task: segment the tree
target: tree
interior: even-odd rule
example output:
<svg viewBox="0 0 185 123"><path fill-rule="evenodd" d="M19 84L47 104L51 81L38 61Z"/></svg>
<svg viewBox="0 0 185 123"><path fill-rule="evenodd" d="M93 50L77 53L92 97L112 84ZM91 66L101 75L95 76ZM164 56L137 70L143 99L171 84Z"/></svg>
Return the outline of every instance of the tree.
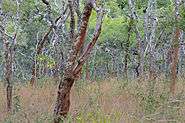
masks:
<svg viewBox="0 0 185 123"><path fill-rule="evenodd" d="M138 66L138 76L141 76L141 78L143 77L144 67L144 43L143 43L144 41L142 39L141 34L138 29L138 24L136 24L138 23L134 24L134 30L136 34L136 38L138 47L138 51L141 52L137 55L139 55L138 58L139 65ZM129 7L131 14L131 18L132 18L134 22L138 22L138 16L136 12L136 6L135 8L136 4L135 6L136 3L132 0L128 0Z"/></svg>
<svg viewBox="0 0 185 123"><path fill-rule="evenodd" d="M156 37L157 24L156 9L156 0L150 0L148 4L149 4L148 7L147 11L149 11L148 14L148 20L150 20L149 23L150 25L151 23L151 32L148 34L150 34L149 39L148 46L149 44L149 73L150 81L154 81L156 78L157 77L156 72L156 67L155 63L156 65L155 58L156 58L155 53L155 47L156 41L155 43ZM152 17L150 18L149 17L150 15Z"/></svg>
<svg viewBox="0 0 185 123"><path fill-rule="evenodd" d="M10 41L12 42L8 41L7 36L4 29L2 29L3 32L2 33L3 39L4 51L5 65L4 63L5 68L4 66L4 71L5 75L4 76L7 86L6 90L7 96L7 111L10 112L12 111L12 93L13 85L12 80L13 66L13 62L15 50L16 38L16 32L13 38L12 36L12 41Z"/></svg>
<svg viewBox="0 0 185 123"><path fill-rule="evenodd" d="M59 123L62 117L66 117L67 114L69 110L70 104L70 92L73 85L75 81L78 77L82 67L85 62L90 54L90 53L94 46L101 32L101 28L103 19L104 11L102 8L98 8L96 5L96 1L94 0L88 0L85 4L80 25L79 30L78 36L76 37L74 32L75 30L74 13L73 9L74 9L73 1L69 0L70 17L70 39L73 45L71 50L69 54L68 55L67 63L65 67L64 74L64 75L60 82L58 89L57 97L57 101L54 110L54 117L55 115L54 121L55 123ZM82 54L78 57L79 52L83 45L85 40L89 21L92 11L93 7L96 10L97 14L97 21L96 25L92 39L88 45L86 47Z"/></svg>
<svg viewBox="0 0 185 123"><path fill-rule="evenodd" d="M65 20L68 18L63 18L61 17L65 16L67 9L65 9L63 13L59 17L58 16L54 22L51 16L51 12L52 12L50 3L46 0L42 0L42 2L46 5L47 9L48 16L48 20L47 20L50 24L50 26L48 30L39 41L36 47L36 53L35 57L36 56L33 63L32 68L32 76L30 82L31 85L33 86L36 82L37 75L38 71L37 65L38 59L37 61L38 56L42 54L43 51L42 51L47 41L48 39L49 41L49 36L53 30L54 33L57 27L56 25L61 18L62 18L62 20L65 24Z"/></svg>
<svg viewBox="0 0 185 123"><path fill-rule="evenodd" d="M13 70L15 55L15 49L17 37L17 26L14 27L12 26L13 29L9 33L8 26L8 22L12 23L13 22L16 24L14 25L18 24L19 17L19 13L17 8L16 11L16 16L14 16L11 18L9 13L7 12L2 11L2 1L0 1L0 16L2 20L1 19L0 31L2 35L3 46L4 54L4 78L7 86L6 88L7 106L7 112L10 113L11 113L12 109L12 103L13 79ZM15 6L18 8L18 1Z"/></svg>

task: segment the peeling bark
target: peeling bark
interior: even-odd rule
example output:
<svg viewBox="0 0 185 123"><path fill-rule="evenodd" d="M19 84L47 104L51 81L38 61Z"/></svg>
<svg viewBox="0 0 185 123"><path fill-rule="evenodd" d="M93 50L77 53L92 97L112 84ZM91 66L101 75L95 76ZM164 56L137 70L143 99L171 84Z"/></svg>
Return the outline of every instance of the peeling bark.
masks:
<svg viewBox="0 0 185 123"><path fill-rule="evenodd" d="M74 39L75 42L73 42L74 44L69 54L65 68L64 73L64 77L61 79L60 84L58 89L57 98L56 104L54 110L54 123L59 123L62 119L66 117L70 107L70 92L73 85L76 79L78 79L80 71L81 71L82 67L89 56L89 55L93 48L96 42L97 41L101 31L102 21L103 16L104 12L103 11L99 11L98 14L97 22L96 26L92 40L87 46L85 50L80 57L79 57L79 53L81 49L84 44L84 39L85 41L88 25L89 21L93 7L93 4L96 2L93 0L88 0L86 3L82 16L82 22L80 26L80 30L77 38ZM71 40L73 40L73 38L71 35ZM72 25L72 20L71 23Z"/></svg>

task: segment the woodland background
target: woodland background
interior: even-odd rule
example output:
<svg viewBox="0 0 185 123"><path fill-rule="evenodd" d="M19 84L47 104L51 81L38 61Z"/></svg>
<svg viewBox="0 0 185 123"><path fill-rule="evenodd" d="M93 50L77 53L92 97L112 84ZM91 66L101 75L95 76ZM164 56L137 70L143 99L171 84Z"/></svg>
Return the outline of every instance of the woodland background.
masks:
<svg viewBox="0 0 185 123"><path fill-rule="evenodd" d="M185 0L79 0L0 0L0 122L5 123L19 123L23 122L34 123L44 123L53 122L53 114L59 116L54 110L57 106L56 100L61 96L56 92L66 85L65 78L72 79L73 89L69 92L71 102L71 106L65 117L65 122L75 122L84 123L88 122L103 123L154 123L185 123L185 96L184 92L185 84ZM93 8L88 20L85 15L85 11L89 1ZM76 55L72 61L72 66L77 72L70 71L70 60L71 52ZM79 48L73 45L83 37L83 29L85 30L83 43L81 43ZM84 29L83 24L87 22L88 25ZM55 117L55 123L57 122Z"/></svg>

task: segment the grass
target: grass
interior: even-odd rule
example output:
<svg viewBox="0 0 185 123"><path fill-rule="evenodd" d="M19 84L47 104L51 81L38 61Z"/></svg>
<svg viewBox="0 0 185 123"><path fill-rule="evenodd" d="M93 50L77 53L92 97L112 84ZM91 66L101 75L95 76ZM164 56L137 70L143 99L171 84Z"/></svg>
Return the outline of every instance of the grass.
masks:
<svg viewBox="0 0 185 123"><path fill-rule="evenodd" d="M185 96L184 91L185 85L185 81L181 80L177 83L177 91L175 96L171 96L169 90L169 81L158 80L157 82L149 82L127 81L112 79L108 80L93 82L80 81L76 82L72 90L71 97L71 106L69 115L65 122L68 123L185 123ZM52 80L48 80L40 86L40 85L35 88L33 88L27 85L23 85L19 84L14 86L13 95L13 111L11 115L6 114L6 106L5 87L2 85L0 85L0 123L48 123L52 122L52 116L53 108L55 104L57 87L55 84L52 84Z"/></svg>

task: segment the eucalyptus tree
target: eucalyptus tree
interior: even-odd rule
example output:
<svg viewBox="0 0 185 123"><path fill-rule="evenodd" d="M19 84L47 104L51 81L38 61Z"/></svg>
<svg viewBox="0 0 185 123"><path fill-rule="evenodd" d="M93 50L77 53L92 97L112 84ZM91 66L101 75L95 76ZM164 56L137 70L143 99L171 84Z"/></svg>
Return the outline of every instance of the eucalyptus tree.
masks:
<svg viewBox="0 0 185 123"><path fill-rule="evenodd" d="M55 115L54 121L55 123L59 123L62 117L66 117L67 114L69 110L70 104L70 92L73 85L76 79L78 79L81 70L83 65L89 56L95 44L98 39L101 32L101 28L103 20L103 17L105 13L105 10L97 5L97 1L93 0L90 0L86 1L83 12L81 17L81 21L78 32L76 34L75 28L74 7L74 1L68 0L70 12L70 40L72 44L72 46L71 50L68 54L67 63L64 70L64 75L59 85L57 96L57 101L54 110L54 117ZM83 45L85 40L89 22L90 17L93 9L97 12L97 20L96 27L95 27L92 39L86 47L82 54L79 57L80 49L81 49Z"/></svg>
<svg viewBox="0 0 185 123"><path fill-rule="evenodd" d="M30 82L31 85L33 86L35 84L38 72L37 63L38 56L42 54L44 47L47 41L48 39L49 41L49 36L53 31L55 36L54 38L58 37L57 36L56 32L54 31L57 30L58 26L58 24L62 22L63 25L67 19L68 15L67 14L67 9L68 5L65 9L62 10L61 15L54 20L52 17L52 11L51 7L50 2L49 2L46 0L42 0L42 2L46 5L47 11L47 20L46 20L50 25L50 26L47 31L39 41L36 47L36 54L35 54L36 56L32 66L32 76ZM57 39L53 39L54 41Z"/></svg>
<svg viewBox="0 0 185 123"><path fill-rule="evenodd" d="M148 4L147 13L148 11L148 18L147 16L148 21L151 26L151 31L149 37L148 43L149 47L149 64L150 80L155 80L157 76L156 73L156 64L155 60L156 56L155 57L156 52L155 54L156 37L157 23L156 10L157 4L156 0L150 0Z"/></svg>
<svg viewBox="0 0 185 123"><path fill-rule="evenodd" d="M139 20L136 10L137 9L136 6L136 2L133 0L128 0L129 7L131 15L131 17L133 20L135 24L133 28L134 28L134 32L136 33L136 38L138 46L138 51L141 52L137 55L139 55L138 58L138 63L139 61L138 68L138 76L142 76L141 77L143 76L144 68L144 42L142 38L141 34L138 28L138 24Z"/></svg>
<svg viewBox="0 0 185 123"><path fill-rule="evenodd" d="M13 2L13 4L12 4L15 8L15 10L14 11L8 10L6 12L5 6L3 1L0 1L0 19L1 21L0 26L0 30L3 44L4 58L4 75L3 77L5 81L7 86L6 88L7 106L7 110L10 114L12 110L12 102L13 80L14 70L15 64L14 66L15 60L15 51L17 39L17 35L19 27L18 28L19 16L19 2L17 1Z"/></svg>

